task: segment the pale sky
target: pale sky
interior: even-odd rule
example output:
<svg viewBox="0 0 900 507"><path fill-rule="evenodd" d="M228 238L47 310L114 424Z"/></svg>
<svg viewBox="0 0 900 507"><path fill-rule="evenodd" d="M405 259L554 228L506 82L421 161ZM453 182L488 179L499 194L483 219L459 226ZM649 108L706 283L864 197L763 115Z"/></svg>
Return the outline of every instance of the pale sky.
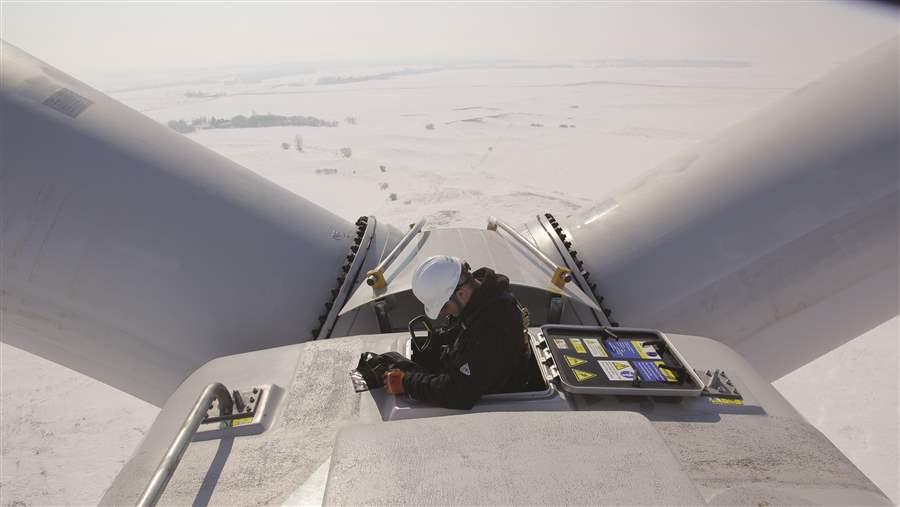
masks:
<svg viewBox="0 0 900 507"><path fill-rule="evenodd" d="M336 61L369 62L418 62L506 59L522 60L563 61L611 58L720 58L793 62L816 59L826 63L840 62L898 33L898 10L873 4L784 1L773 2L633 3L602 2L559 4L515 2L483 4L461 3L236 3L230 2L184 3L8 2L0 2L1 38L71 74L202 67L222 65Z"/></svg>

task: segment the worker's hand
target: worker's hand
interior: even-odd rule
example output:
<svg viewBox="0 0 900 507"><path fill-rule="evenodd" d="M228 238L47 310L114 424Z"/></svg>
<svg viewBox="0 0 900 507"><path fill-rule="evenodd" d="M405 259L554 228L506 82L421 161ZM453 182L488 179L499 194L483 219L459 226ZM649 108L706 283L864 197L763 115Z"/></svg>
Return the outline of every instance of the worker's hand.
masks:
<svg viewBox="0 0 900 507"><path fill-rule="evenodd" d="M405 390L403 383L404 373L403 371L394 369L395 370L389 370L384 373L384 386L387 393L396 395L403 394Z"/></svg>

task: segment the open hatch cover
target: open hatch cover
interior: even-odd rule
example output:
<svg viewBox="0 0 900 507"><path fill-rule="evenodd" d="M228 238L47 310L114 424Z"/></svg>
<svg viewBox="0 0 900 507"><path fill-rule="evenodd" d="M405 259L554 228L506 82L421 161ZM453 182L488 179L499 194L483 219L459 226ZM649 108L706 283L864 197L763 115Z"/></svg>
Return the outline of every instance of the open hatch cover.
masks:
<svg viewBox="0 0 900 507"><path fill-rule="evenodd" d="M703 383L663 333L656 330L629 328L614 328L561 325L547 325L540 328L535 339L536 354L544 363L553 380L565 391L575 394L680 396L698 396L702 393Z"/></svg>

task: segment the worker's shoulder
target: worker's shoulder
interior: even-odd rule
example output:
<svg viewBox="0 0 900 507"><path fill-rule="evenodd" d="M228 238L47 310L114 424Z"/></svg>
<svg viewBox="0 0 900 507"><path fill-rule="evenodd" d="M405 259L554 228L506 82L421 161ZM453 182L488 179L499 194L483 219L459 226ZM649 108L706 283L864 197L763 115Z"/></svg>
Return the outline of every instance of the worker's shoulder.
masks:
<svg viewBox="0 0 900 507"><path fill-rule="evenodd" d="M516 298L509 290L508 286L504 287L493 284L488 285L483 285L476 293L478 302L487 307L493 307L498 305L511 306L515 306L517 302Z"/></svg>
<svg viewBox="0 0 900 507"><path fill-rule="evenodd" d="M521 315L520 306L517 300L509 291L496 294L487 304L482 316L485 320L489 321L490 325L495 328L517 328L521 326Z"/></svg>

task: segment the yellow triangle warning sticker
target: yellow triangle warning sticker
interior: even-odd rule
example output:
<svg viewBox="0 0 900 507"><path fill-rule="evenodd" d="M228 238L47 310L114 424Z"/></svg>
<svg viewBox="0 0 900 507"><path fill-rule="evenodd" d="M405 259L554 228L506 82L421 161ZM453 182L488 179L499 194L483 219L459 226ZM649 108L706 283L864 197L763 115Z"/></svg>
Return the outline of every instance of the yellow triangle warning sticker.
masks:
<svg viewBox="0 0 900 507"><path fill-rule="evenodd" d="M563 356L565 357L567 364L571 367L573 367L581 365L586 363L587 361L583 359L567 355Z"/></svg>
<svg viewBox="0 0 900 507"><path fill-rule="evenodd" d="M578 382L583 382L591 379L597 377L597 374L576 369L572 368L571 370L574 374Z"/></svg>

